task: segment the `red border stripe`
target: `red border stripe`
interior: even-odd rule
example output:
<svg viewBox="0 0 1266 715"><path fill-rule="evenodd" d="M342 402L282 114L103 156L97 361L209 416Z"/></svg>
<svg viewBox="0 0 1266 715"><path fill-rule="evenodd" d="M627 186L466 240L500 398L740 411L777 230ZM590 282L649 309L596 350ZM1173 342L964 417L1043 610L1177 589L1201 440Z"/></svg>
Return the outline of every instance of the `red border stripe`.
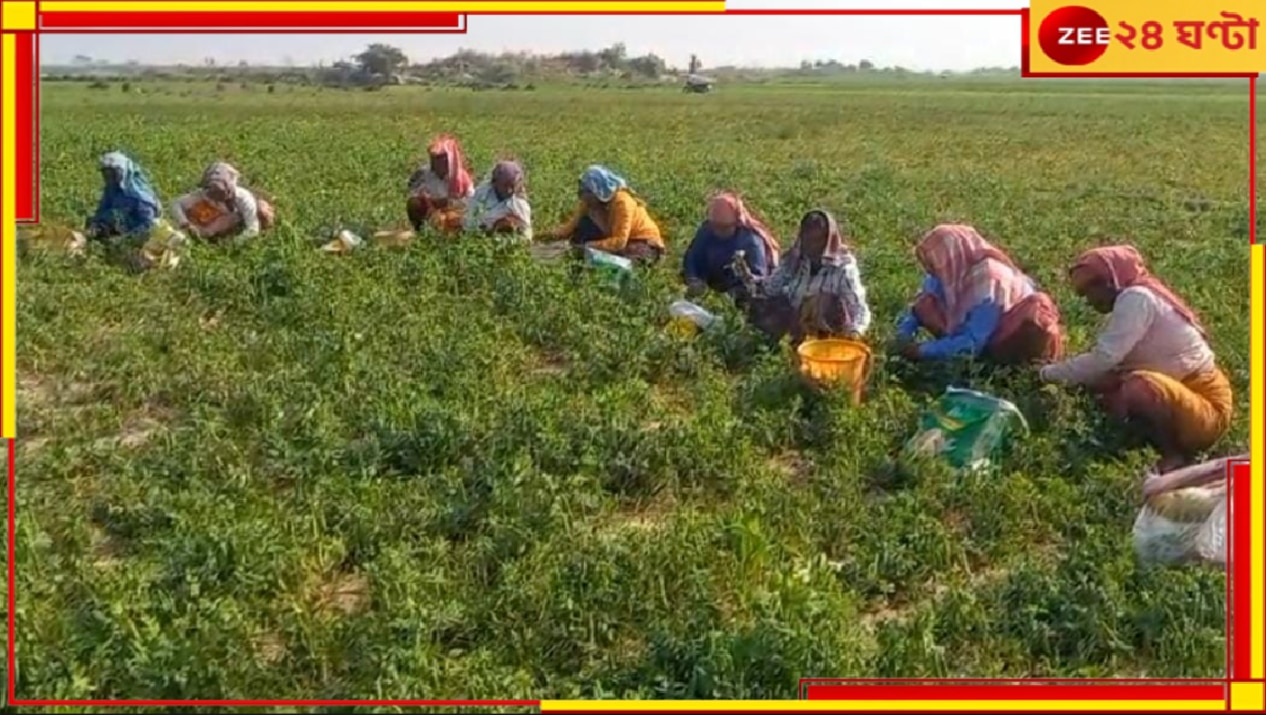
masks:
<svg viewBox="0 0 1266 715"><path fill-rule="evenodd" d="M732 9L726 8L723 13L727 15L835 15L839 16L854 15L929 16L1013 16L1027 12L1027 8L969 9L948 9L942 8L873 10L840 8L804 9ZM669 11L664 14L679 14ZM505 14L503 13L486 13L490 14ZM473 9L467 12L477 12Z"/></svg>
<svg viewBox="0 0 1266 715"><path fill-rule="evenodd" d="M1250 679L1251 649L1250 627L1251 623L1251 599L1249 574L1251 566L1251 535L1250 502L1251 492L1249 463L1239 462L1229 466L1231 508L1229 514L1230 543L1229 586L1232 590L1228 631L1232 652L1228 670L1233 680L1246 680Z"/></svg>
<svg viewBox="0 0 1266 715"><path fill-rule="evenodd" d="M18 222L38 222L38 173L36 169L36 154L35 144L38 140L35 125L36 92L39 80L35 58L35 34L29 32L15 33L15 75L17 82L15 89L15 198L15 217Z"/></svg>
<svg viewBox="0 0 1266 715"><path fill-rule="evenodd" d="M1021 73L1021 77L1026 77L1030 76L1030 13L1028 8L1024 8L1020 13L1021 23L1021 60L1020 65Z"/></svg>
<svg viewBox="0 0 1266 715"><path fill-rule="evenodd" d="M366 29L389 28L430 28L459 29L461 25L461 12L412 12L404 11L360 12L272 11L250 12L240 11L169 11L155 12L133 11L41 12L40 27L44 30L109 29L180 29L203 28L230 29L239 28L302 29L357 28Z"/></svg>
<svg viewBox="0 0 1266 715"><path fill-rule="evenodd" d="M984 701L1007 700L1101 700L1124 701L1132 700L1203 701L1225 700L1227 696L1225 685L1033 685L1014 684L989 686L885 685L810 685L806 688L806 700L979 700Z"/></svg>
<svg viewBox="0 0 1266 715"><path fill-rule="evenodd" d="M220 707L237 706L286 707L309 706L351 707L539 707L541 700L313 700L235 700L231 699L217 700L25 700L11 699L10 705L26 707L64 707L68 706L119 707Z"/></svg>

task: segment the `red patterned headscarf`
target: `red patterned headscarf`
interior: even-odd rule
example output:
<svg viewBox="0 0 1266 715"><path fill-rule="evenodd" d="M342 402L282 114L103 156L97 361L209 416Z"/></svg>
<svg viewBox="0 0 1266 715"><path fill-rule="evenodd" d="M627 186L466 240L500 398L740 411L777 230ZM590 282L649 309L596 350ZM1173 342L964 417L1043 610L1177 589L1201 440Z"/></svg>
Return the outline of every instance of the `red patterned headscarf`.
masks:
<svg viewBox="0 0 1266 715"><path fill-rule="evenodd" d="M1092 282L1105 282L1117 291L1136 286L1146 287L1171 306L1188 322L1204 335L1205 329L1199 317L1194 310L1162 281L1149 271L1142 256L1135 247L1128 245L1095 248L1081 254L1070 270L1070 278L1075 286L1080 287Z"/></svg>
<svg viewBox="0 0 1266 715"><path fill-rule="evenodd" d="M761 238L766 250L766 260L770 268L777 267L781 252L781 246L769 228L747 208L740 196L730 191L723 191L716 194L708 201L708 220L720 223L733 223L740 227L748 229Z"/></svg>
<svg viewBox="0 0 1266 715"><path fill-rule="evenodd" d="M473 187L473 180L466 166L465 158L460 143L455 137L448 135L441 135L432 141L428 148L428 153L432 156L444 156L448 169L446 178L450 199L468 195Z"/></svg>
<svg viewBox="0 0 1266 715"><path fill-rule="evenodd" d="M948 326L952 330L961 324L970 310L983 301L992 300L1004 313L1029 293L1028 279L1008 255L985 239L972 226L955 224L941 224L926 233L914 251L916 256L926 272L940 282L944 292ZM985 271L977 267L988 259L992 259Z"/></svg>

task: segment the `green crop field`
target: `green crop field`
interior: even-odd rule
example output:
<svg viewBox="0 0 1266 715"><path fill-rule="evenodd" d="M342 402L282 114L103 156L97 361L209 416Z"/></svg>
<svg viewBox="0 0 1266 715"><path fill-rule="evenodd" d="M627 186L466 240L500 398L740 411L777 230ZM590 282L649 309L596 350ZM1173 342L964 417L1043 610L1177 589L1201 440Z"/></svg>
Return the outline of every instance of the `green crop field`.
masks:
<svg viewBox="0 0 1266 715"><path fill-rule="evenodd" d="M664 333L680 257L713 188L740 189L786 240L804 210L826 206L849 224L870 295L879 345L921 279L910 249L921 233L942 220L968 221L1008 248L1061 302L1074 350L1091 345L1100 318L1073 297L1063 271L1079 251L1107 238L1133 242L1204 316L1237 393L1237 421L1221 452L1247 445L1249 307L1247 91L1239 84L907 81L724 88L709 96L669 89L540 89L533 91L238 89L195 84L100 90L58 82L44 86L41 149L44 220L78 224L99 195L98 154L121 147L148 169L165 202L194 185L207 162L226 157L278 203L282 226L247 248L195 248L178 271L131 275L105 260L32 252L18 266L17 693L24 698L349 698L794 697L800 676L1221 676L1225 666L1225 576L1205 569L1151 570L1136 564L1130 538L1142 471L1156 456L1101 419L1086 396L1042 387L1028 370L987 374L966 364L925 371L879 359L864 406L803 391L784 353L764 348L718 300L728 328L691 342ZM473 239L329 256L314 249L335 227L364 232L403 225L403 182L435 132L458 133L481 176L503 152L523 160L538 227L546 230L572 208L579 171L597 161L623 172L671 236L672 259L622 295L559 267ZM951 380L1015 400L1034 427L987 475L957 476L944 469L893 470L890 463L926 404Z"/></svg>

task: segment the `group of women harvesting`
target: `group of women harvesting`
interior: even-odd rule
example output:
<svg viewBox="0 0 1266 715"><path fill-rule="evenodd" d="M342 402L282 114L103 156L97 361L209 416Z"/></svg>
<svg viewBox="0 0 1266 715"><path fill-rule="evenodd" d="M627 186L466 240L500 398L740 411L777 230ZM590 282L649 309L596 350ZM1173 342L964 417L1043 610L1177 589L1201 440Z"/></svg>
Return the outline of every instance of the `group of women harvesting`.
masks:
<svg viewBox="0 0 1266 715"><path fill-rule="evenodd" d="M925 274L921 287L896 324L895 353L913 362L968 357L1000 365L1039 365L1043 381L1089 389L1114 418L1138 426L1162 455L1155 471L1164 473L1187 465L1229 431L1234 401L1228 378L1216 363L1207 332L1196 312L1148 269L1142 255L1132 246L1108 246L1088 250L1075 259L1068 273L1074 291L1108 319L1092 350L1066 359L1059 307L1007 254L967 225L934 226L918 243L913 254ZM806 213L790 250L781 260L771 231L733 193L722 193L710 201L708 216L686 252L683 274L690 293L714 290L731 294L761 330L798 341L811 337L863 338L872 319L857 263L836 219L823 209Z"/></svg>
<svg viewBox="0 0 1266 715"><path fill-rule="evenodd" d="M430 143L428 163L413 173L408 182L407 214L415 231L426 225L442 233L481 232L516 238L526 242L534 239L531 208L526 196L523 168L516 162L508 160L496 162L486 181L476 186L470 175L459 141L449 136L441 136ZM547 234L534 237L543 240L562 240L646 263L657 262L667 252L658 225L650 216L645 203L632 192L625 180L605 167L595 165L588 168L580 177L577 208L568 221Z"/></svg>
<svg viewBox="0 0 1266 715"><path fill-rule="evenodd" d="M1142 256L1132 246L1109 246L1088 250L1075 259L1068 273L1074 291L1108 319L1092 350L1066 359L1061 315L1054 301L1007 254L967 225L938 225L924 235L913 252L925 275L915 298L897 321L894 353L914 362L968 357L1000 365L1039 365L1043 381L1089 389L1114 418L1138 426L1162 455L1155 471L1164 473L1187 465L1229 431L1233 409L1230 381L1216 363L1207 332L1196 312L1148 269ZM712 289L730 294L761 330L797 341L810 337L863 338L872 319L857 263L837 221L825 210L806 213L791 249L781 261L771 231L733 194L723 192L711 201L708 216L686 252L683 272L689 293Z"/></svg>
<svg viewBox="0 0 1266 715"><path fill-rule="evenodd" d="M913 253L924 274L917 295L898 319L893 353L909 361L934 361L965 357L1001 365L1040 365L1041 380L1092 390L1111 416L1140 427L1162 456L1156 471L1166 472L1188 464L1229 430L1234 405L1229 381L1217 364L1205 329L1197 313L1148 269L1140 253L1129 245L1094 248L1076 258L1068 273L1073 290L1108 319L1092 350L1066 359L1059 307L1006 253L968 225L938 225L923 235ZM873 321L860 269L845 227L828 210L814 209L803 215L790 248L784 254L774 232L733 191L715 194L683 257L682 274L688 297L711 291L728 294L762 332L797 343L810 338L839 337L864 341ZM546 233L535 233L521 165L509 160L497 162L482 183L474 182L458 140L442 135L430 144L428 161L409 177L405 214L416 231L427 227L442 234L482 233L519 241L567 241L576 249L591 248L645 264L657 263L667 254L663 235L646 204L616 172L594 164L580 175L576 209L565 223ZM252 237L275 222L273 206L240 185L238 171L219 161L205 170L200 187L171 204L173 223L194 237L215 241L229 236ZM144 172L123 154L110 153L100 162L105 186L96 214L88 220L88 238L144 234L162 215L159 200Z"/></svg>
<svg viewBox="0 0 1266 715"><path fill-rule="evenodd" d="M175 200L170 207L173 227L199 239L217 241L233 236L251 238L273 225L275 216L272 204L239 185L240 173L226 162L215 162L204 171L199 187ZM100 166L104 187L96 209L86 223L85 236L90 239L148 236L163 219L162 207L156 192L144 171L130 158L120 152L110 152L101 158Z"/></svg>

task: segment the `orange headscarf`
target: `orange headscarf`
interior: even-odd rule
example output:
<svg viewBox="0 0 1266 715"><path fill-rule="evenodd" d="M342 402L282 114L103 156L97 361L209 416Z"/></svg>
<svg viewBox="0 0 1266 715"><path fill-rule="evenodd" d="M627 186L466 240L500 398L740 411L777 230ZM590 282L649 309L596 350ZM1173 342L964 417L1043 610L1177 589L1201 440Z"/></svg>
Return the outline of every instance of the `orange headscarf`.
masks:
<svg viewBox="0 0 1266 715"><path fill-rule="evenodd" d="M971 225L943 224L935 227L925 235L915 249L916 257L926 271L940 282L944 290L948 327L952 330L962 323L969 311L983 298L987 297L995 302L1005 313L1028 291L1028 279L1007 254L987 241ZM997 261L986 274L973 275L973 269L988 258ZM1000 270L997 264L1007 267Z"/></svg>
<svg viewBox="0 0 1266 715"><path fill-rule="evenodd" d="M440 135L433 140L428 148L428 153L432 156L441 156L445 158L448 170L446 179L450 198L458 198L468 195L473 187L473 180L467 168L463 152L460 144L456 138L449 135Z"/></svg>
<svg viewBox="0 0 1266 715"><path fill-rule="evenodd" d="M1142 256L1132 245L1102 247L1089 250L1081 254L1069 271L1070 278L1074 285L1080 287L1091 281L1103 281L1118 291L1135 286L1146 287L1174 308L1180 315L1203 335L1205 329L1196 312L1163 282L1149 271Z"/></svg>
<svg viewBox="0 0 1266 715"><path fill-rule="evenodd" d="M708 209L708 220L720 222L732 222L755 233L764 243L766 251L766 262L771 269L777 266L780 257L781 247L778 241L769 228L749 210L739 195L731 191L720 191L709 200Z"/></svg>

